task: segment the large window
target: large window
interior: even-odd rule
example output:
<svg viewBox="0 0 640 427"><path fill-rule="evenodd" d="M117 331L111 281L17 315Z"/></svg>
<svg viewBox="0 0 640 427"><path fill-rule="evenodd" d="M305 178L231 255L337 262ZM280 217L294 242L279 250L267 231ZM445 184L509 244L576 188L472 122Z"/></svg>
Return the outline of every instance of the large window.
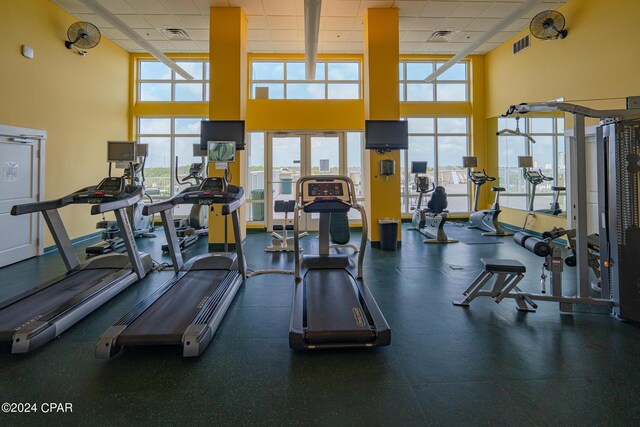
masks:
<svg viewBox="0 0 640 427"><path fill-rule="evenodd" d="M209 62L200 60L176 61L176 63L195 78L191 80L186 80L161 62L154 60L139 60L138 65L138 101L143 102L204 102L209 100L209 85L208 81L209 71Z"/></svg>
<svg viewBox="0 0 640 427"><path fill-rule="evenodd" d="M253 61L251 65L251 99L361 99L361 75L359 62L317 62L315 79L307 80L305 76L305 63L300 61Z"/></svg>
<svg viewBox="0 0 640 427"><path fill-rule="evenodd" d="M456 64L436 78L435 82L427 83L423 80L436 69L443 65L445 62L427 61L408 61L399 63L400 95L400 101L417 102L431 102L436 101L441 102L445 101L461 102L468 101L468 66L467 62L461 61Z"/></svg>
<svg viewBox="0 0 640 427"><path fill-rule="evenodd" d="M566 186L565 144L563 135L564 129L564 119L551 117L521 117L519 121L519 130L530 134L537 143L531 144L529 140L521 136L506 136L502 135L498 137L498 157L500 185L506 188L506 192L501 197L501 205L519 209L527 209L529 205L531 186L523 177L523 171L518 166L518 156L532 156L534 169L540 169L544 175L554 177L554 181L549 181L537 186L533 209L549 209L553 197L552 186ZM516 129L516 118L498 118L498 129ZM565 196L563 193L560 198L561 208L565 211Z"/></svg>
<svg viewBox="0 0 640 427"><path fill-rule="evenodd" d="M200 144L200 122L202 118L195 117L187 118L160 118L140 117L138 124L138 142L148 144L148 154L145 164L145 191L155 200L162 200L170 197L181 191L184 185L179 185L175 178L175 158L178 157L178 175L180 179L184 178L188 173L191 163L201 162L202 158L193 156L193 144Z"/></svg>
<svg viewBox="0 0 640 427"><path fill-rule="evenodd" d="M402 212L407 214L412 212L411 208L416 206L418 196L414 182L414 176L410 174L410 166L412 161L428 161L427 174L435 185L444 187L448 197L448 211L453 212L469 212L469 203L467 177L467 171L462 165L462 157L467 155L469 142L468 117L408 117L409 135L409 149L401 153L401 205Z"/></svg>
<svg viewBox="0 0 640 427"><path fill-rule="evenodd" d="M247 135L246 151L247 155L247 181L245 190L247 207L246 211L247 215L247 221L255 221L260 222L265 221L264 201L265 197L265 132L249 132Z"/></svg>

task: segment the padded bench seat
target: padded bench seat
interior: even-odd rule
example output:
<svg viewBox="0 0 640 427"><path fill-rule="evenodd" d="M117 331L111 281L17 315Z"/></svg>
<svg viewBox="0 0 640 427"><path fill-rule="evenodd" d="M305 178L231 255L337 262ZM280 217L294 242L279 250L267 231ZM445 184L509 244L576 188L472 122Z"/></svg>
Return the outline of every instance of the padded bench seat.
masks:
<svg viewBox="0 0 640 427"><path fill-rule="evenodd" d="M526 268L523 264L516 260L508 259L486 258L480 258L486 272L497 273L520 274L526 272Z"/></svg>

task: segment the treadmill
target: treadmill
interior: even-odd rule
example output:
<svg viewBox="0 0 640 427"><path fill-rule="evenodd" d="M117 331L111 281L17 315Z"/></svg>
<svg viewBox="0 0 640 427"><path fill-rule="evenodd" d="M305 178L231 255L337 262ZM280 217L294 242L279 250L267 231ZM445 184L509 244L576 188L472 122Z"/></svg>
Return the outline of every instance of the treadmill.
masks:
<svg viewBox="0 0 640 427"><path fill-rule="evenodd" d="M207 347L246 276L246 264L242 248L242 240L239 222L239 208L244 202L244 188L228 184L224 178L208 177L200 185L189 187L170 199L145 206L145 214L160 213L176 275L103 333L96 346L96 358L107 359L119 353L124 347L158 345L182 346L183 357L199 356ZM194 257L184 265L173 219L173 208L180 204L195 204L219 206L221 215L231 215L236 253L206 254Z"/></svg>
<svg viewBox="0 0 640 427"><path fill-rule="evenodd" d="M355 188L352 180L345 176L318 175L299 178L296 185L296 205L294 215L295 285L290 323L289 342L291 349L341 348L385 346L390 344L390 328L363 279L363 263L367 241L367 219L365 209L357 203ZM352 209L358 210L362 218L362 237L358 254L357 273L354 277L349 267L349 256L345 254L330 254L329 238L331 213L347 213ZM299 234L299 212L319 214L319 254L300 257Z"/></svg>
<svg viewBox="0 0 640 427"><path fill-rule="evenodd" d="M142 186L128 184L123 177L107 177L96 186L87 187L59 199L13 206L11 215L20 215L41 212L45 220L67 269L66 273L12 298L0 303L0 341L11 341L11 353L25 353L33 350L53 339L133 283L144 277L151 268L152 262L149 254L140 254L137 249L126 210L140 201L143 196ZM127 254L114 253L97 256L81 264L59 214L58 209L72 204L92 204L91 215L114 212L120 229L126 231L123 236Z"/></svg>

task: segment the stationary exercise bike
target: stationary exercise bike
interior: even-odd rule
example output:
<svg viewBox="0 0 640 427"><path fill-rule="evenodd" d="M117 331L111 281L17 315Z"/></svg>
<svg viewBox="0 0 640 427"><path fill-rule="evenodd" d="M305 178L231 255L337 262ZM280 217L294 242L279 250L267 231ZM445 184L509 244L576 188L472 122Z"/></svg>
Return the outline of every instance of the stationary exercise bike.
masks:
<svg viewBox="0 0 640 427"><path fill-rule="evenodd" d="M470 180L475 184L475 195L474 208L469 217L470 228L478 228L487 232L481 234L485 236L512 236L514 233L507 232L499 225L498 218L500 211L499 200L500 192L506 191L504 187L492 187L491 191L495 192L495 197L493 205L490 209L478 210L478 205L481 186L488 182L494 182L497 178L488 176L484 170L480 171L470 169L477 166L477 160L473 157L464 157L463 162L469 169L468 175Z"/></svg>
<svg viewBox="0 0 640 427"><path fill-rule="evenodd" d="M553 177L545 176L540 169L536 171L532 169L523 169L524 178L532 185L529 207L528 211L533 212L537 186L545 182L553 181ZM562 211L559 204L560 191L566 191L566 187L558 186L552 186L551 189L554 193L554 197L553 201L550 205L550 209L546 210L546 209L537 210L536 212L545 213L558 216Z"/></svg>
<svg viewBox="0 0 640 427"><path fill-rule="evenodd" d="M87 247L85 251L88 257L109 253L117 250L123 247L125 243L121 236L121 233L117 221L113 221L105 220L103 215L103 219L96 224L96 229L104 229L101 235L101 241ZM143 192L143 196L153 203L153 198L144 192L144 184L145 180L144 171L148 150L148 144L136 144L136 154L139 161L130 163L124 162L116 162L108 159L109 165L109 178L112 174L112 163L115 163L116 167L125 168L122 177L132 185L138 185L142 187ZM143 237L157 237L153 232L155 229L153 221L153 216L147 216L143 215L142 211L145 204L143 200L125 209L132 228L134 238ZM108 148L110 154L113 147L126 143L120 142L108 141ZM128 144L134 144L132 141Z"/></svg>
<svg viewBox="0 0 640 427"><path fill-rule="evenodd" d="M429 238L422 241L425 243L456 243L458 240L449 239L444 230L444 225L448 216L447 208L448 204L444 187L438 186L430 182L429 178L425 175L420 175L416 171L414 182L419 195L417 204L412 217L412 229L424 235ZM423 200L425 195L432 193L426 208L422 207ZM414 163L424 163L424 168L417 169L412 163L412 174L414 170L424 170L426 173L426 162L411 162Z"/></svg>
<svg viewBox="0 0 640 427"><path fill-rule="evenodd" d="M199 237L208 234L208 222L209 210L206 205L194 204L191 208L188 218L173 219L178 239L178 246L181 251L196 243ZM200 162L192 163L189 168L189 173L182 180L178 175L179 159L176 155L175 162L175 178L177 183L181 185L198 186L204 181L206 173L206 150L200 150L200 144L193 144L193 153L194 157L200 156L203 160ZM169 253L169 245L166 243L161 246L164 253Z"/></svg>

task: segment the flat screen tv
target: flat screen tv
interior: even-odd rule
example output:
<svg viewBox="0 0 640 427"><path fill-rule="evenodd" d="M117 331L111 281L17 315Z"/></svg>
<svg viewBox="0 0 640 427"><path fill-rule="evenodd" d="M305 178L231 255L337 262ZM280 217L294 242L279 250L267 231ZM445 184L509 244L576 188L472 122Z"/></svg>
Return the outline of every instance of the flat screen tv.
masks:
<svg viewBox="0 0 640 427"><path fill-rule="evenodd" d="M408 149L408 122L405 120L365 120L365 149L370 149L380 151L386 151Z"/></svg>
<svg viewBox="0 0 640 427"><path fill-rule="evenodd" d="M201 125L200 146L202 150L208 150L208 141L223 141L228 142L233 140L236 144L236 150L244 150L245 146L245 120L202 120Z"/></svg>

